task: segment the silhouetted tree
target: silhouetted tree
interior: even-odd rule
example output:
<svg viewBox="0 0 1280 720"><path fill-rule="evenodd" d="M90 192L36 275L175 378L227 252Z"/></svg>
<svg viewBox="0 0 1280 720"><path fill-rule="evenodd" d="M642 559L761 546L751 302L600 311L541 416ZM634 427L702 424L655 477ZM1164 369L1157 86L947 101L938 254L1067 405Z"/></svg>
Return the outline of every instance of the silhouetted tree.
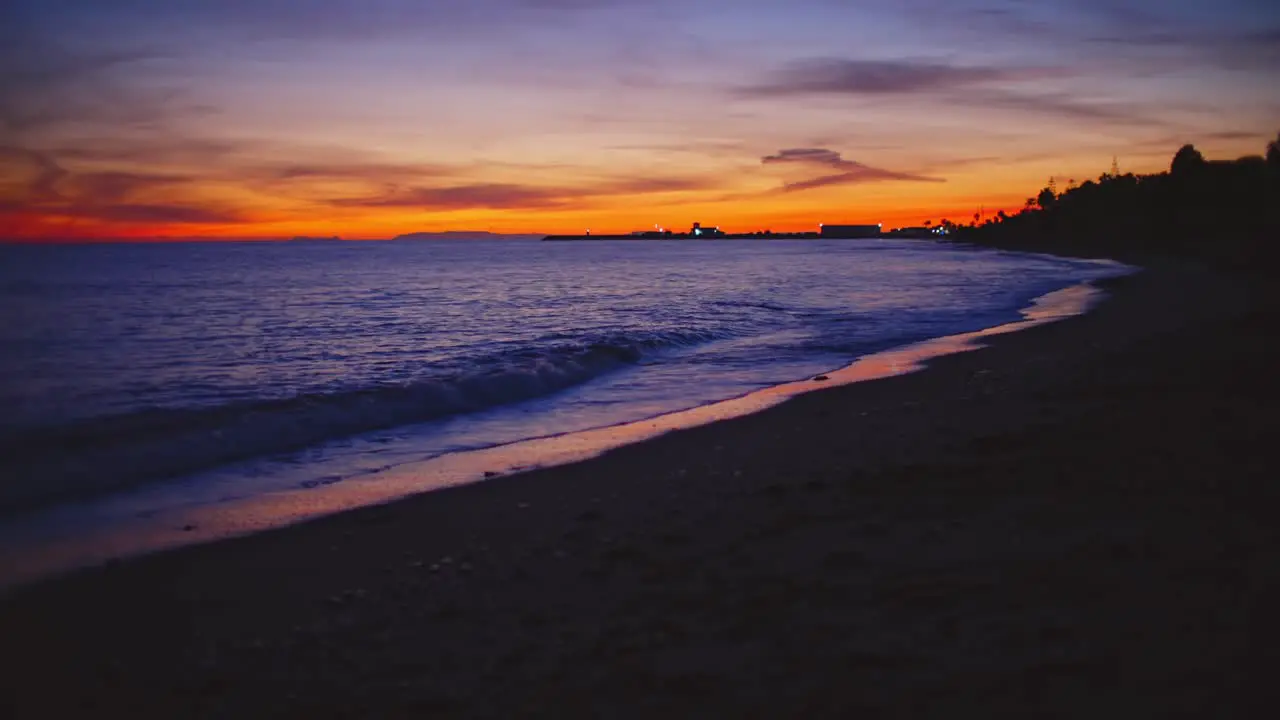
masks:
<svg viewBox="0 0 1280 720"><path fill-rule="evenodd" d="M1059 195L1053 183L1039 192L1021 211L973 227L957 228L957 240L992 246L1141 259L1157 255L1183 256L1251 272L1269 273L1280 269L1280 214L1273 211L1280 199L1280 135L1266 147L1266 155L1244 156L1235 160L1208 162L1193 145L1184 145L1174 156L1167 172L1146 175L1110 173L1078 185L1071 184Z"/></svg>
<svg viewBox="0 0 1280 720"><path fill-rule="evenodd" d="M1052 188L1046 187L1038 194L1036 201L1036 205L1043 210L1047 210L1055 204L1057 197Z"/></svg>
<svg viewBox="0 0 1280 720"><path fill-rule="evenodd" d="M1171 163L1171 174L1175 176L1184 176L1197 171L1205 166L1206 162L1202 154L1192 144L1187 144L1178 150Z"/></svg>

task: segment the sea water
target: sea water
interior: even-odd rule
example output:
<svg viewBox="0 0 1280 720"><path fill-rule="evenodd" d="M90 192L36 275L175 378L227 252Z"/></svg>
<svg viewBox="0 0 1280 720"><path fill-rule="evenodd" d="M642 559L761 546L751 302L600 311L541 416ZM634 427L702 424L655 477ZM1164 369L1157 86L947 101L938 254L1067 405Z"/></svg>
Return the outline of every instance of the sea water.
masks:
<svg viewBox="0 0 1280 720"><path fill-rule="evenodd" d="M973 248L943 243L898 240L541 242L449 241L134 244L0 247L0 531L70 507L82 509L76 527L122 498L148 497L139 514L196 504L267 502L282 490L320 492L435 458L621 424L709 404L840 368L875 352L1012 322L1035 297L1124 270L1115 264ZM59 535L78 531L64 522Z"/></svg>

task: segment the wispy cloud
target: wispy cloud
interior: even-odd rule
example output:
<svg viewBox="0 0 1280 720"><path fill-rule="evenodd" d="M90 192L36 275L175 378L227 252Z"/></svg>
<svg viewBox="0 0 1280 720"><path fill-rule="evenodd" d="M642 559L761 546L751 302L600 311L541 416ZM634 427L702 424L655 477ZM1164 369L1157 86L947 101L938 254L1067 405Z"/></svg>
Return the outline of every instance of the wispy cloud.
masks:
<svg viewBox="0 0 1280 720"><path fill-rule="evenodd" d="M56 186L69 173L47 154L23 148L0 146L0 198L10 203L31 203L57 201L61 198Z"/></svg>
<svg viewBox="0 0 1280 720"><path fill-rule="evenodd" d="M451 175L456 173L456 169L444 165L434 164L385 163L373 162L341 162L332 161L320 163L298 163L262 167L255 174L282 180L321 179L355 179L376 180L384 182L411 179L420 181L425 178Z"/></svg>
<svg viewBox="0 0 1280 720"><path fill-rule="evenodd" d="M904 60L887 61L832 58L812 58L794 62L774 71L762 82L741 88L740 93L750 96L781 96L827 94L850 95L884 95L940 91L1003 81L1023 81L1063 75L1063 71L1054 69L1023 69L953 65L926 61Z"/></svg>
<svg viewBox="0 0 1280 720"><path fill-rule="evenodd" d="M385 194L368 198L347 198L330 200L331 204L342 207L406 208L428 210L495 209L538 209L569 206L594 198L701 190L714 186L709 181L683 178L639 178L607 181L588 185L563 187L500 183L488 183L435 187L419 187L399 188Z"/></svg>
<svg viewBox="0 0 1280 720"><path fill-rule="evenodd" d="M46 0L11 0L39 12L57 16L93 17L122 33L142 29L153 31L190 31L195 27L207 37L237 36L250 41L291 40L311 40L326 41L443 37L534 23L560 24L577 15L630 7L643 8L649 4L643 0L470 0L466 2L425 2L421 0L329 0L305 3L294 0L179 0L162 4L149 0L112 0L108 8L98 0L62 0L57 8L41 9Z"/></svg>
<svg viewBox="0 0 1280 720"><path fill-rule="evenodd" d="M795 148L782 150L774 155L766 156L760 161L767 165L783 164L831 168L840 172L785 184L782 189L789 192L799 191L834 185L854 184L889 181L926 182L945 182L944 179L874 167L843 158L839 152L823 148Z"/></svg>
<svg viewBox="0 0 1280 720"><path fill-rule="evenodd" d="M111 171L113 172L93 172L70 175L65 183L68 187L67 192L74 197L91 198L96 205L108 205L126 203L153 193L186 185L194 181L195 177L167 174Z"/></svg>
<svg viewBox="0 0 1280 720"><path fill-rule="evenodd" d="M129 74L140 64L164 60L167 56L155 50L135 47L121 49L81 48L35 33L28 35L10 28L0 31L0 136L10 140L59 130L67 126L86 127L91 126L108 127L113 133L125 128L153 128L177 116L208 115L214 109L190 101L183 91L139 84L131 81Z"/></svg>
<svg viewBox="0 0 1280 720"><path fill-rule="evenodd" d="M256 141L237 143L173 137L138 146L125 139L63 146L52 151L0 145L0 202L8 213L21 212L60 218L94 219L110 223L159 223L192 224L223 223L262 212L253 208L272 207L283 213L314 213L319 207L440 211L475 209L504 210L576 207L600 198L659 195L704 190L718 186L713 178L648 176L594 178L586 168L574 168L578 182L544 184L478 181L496 172L546 170L544 166L524 168L499 162L456 165L385 161L349 151L300 148ZM209 187L234 188L237 194L247 191L258 198L246 205L210 205L207 200ZM260 157L298 157L311 154L312 159L295 162L271 162Z"/></svg>
<svg viewBox="0 0 1280 720"><path fill-rule="evenodd" d="M185 224L199 225L210 224L227 224L241 222L245 219L243 215L233 211L178 205L156 205L125 204L91 208L79 208L73 209L72 215L91 219L130 223Z"/></svg>
<svg viewBox="0 0 1280 720"><path fill-rule="evenodd" d="M784 67L772 73L765 82L738 89L741 94L757 97L839 96L866 97L915 96L944 104L1052 116L1071 120L1116 123L1153 123L1152 115L1133 103L1081 98L1055 88L1054 80L1068 77L1071 73L1061 68L1005 68L989 66L965 66L917 61L875 61L824 58L804 60Z"/></svg>
<svg viewBox="0 0 1280 720"><path fill-rule="evenodd" d="M1206 69L1271 70L1280 60L1280 8L1267 0L1222 0L1215 4L1145 0L1080 0L1028 2L1017 0L901 0L907 14L917 22L946 28L967 43L979 38L1000 46L1033 45L1037 51L1074 55L1077 68L1103 69L1113 75L1165 73L1175 68Z"/></svg>
<svg viewBox="0 0 1280 720"><path fill-rule="evenodd" d="M73 172L65 168L51 155L37 151L0 146L0 164L8 170L0 179L0 220L5 216L35 214L66 220L92 220L114 223L222 224L244 221L243 214L232 209L212 207L186 201L160 202L161 191L192 182L195 178L186 176L122 172Z"/></svg>
<svg viewBox="0 0 1280 720"><path fill-rule="evenodd" d="M1143 125L1163 124L1141 108L1128 103L1090 101L1077 98L1065 93L1039 92L1018 93L992 90L951 95L946 99L951 103L983 109L1005 110L1043 115L1072 120Z"/></svg>
<svg viewBox="0 0 1280 720"><path fill-rule="evenodd" d="M478 208L495 209L519 209L542 208L563 203L565 194L561 190L514 184L487 183L435 188L415 188L401 189L389 194L373 198L337 199L331 201L333 205L345 207L411 208L429 210L449 210Z"/></svg>

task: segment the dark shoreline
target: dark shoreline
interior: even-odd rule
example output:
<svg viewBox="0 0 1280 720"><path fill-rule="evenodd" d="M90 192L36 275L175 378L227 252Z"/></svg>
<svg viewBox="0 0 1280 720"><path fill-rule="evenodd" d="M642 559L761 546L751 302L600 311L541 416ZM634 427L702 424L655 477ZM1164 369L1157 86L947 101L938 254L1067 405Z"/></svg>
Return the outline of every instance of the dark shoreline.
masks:
<svg viewBox="0 0 1280 720"><path fill-rule="evenodd" d="M940 359L925 372L811 393L761 413L663 436L586 462L439 492L245 538L158 554L18 590L0 600L0 697L14 704L12 717L61 716L89 707L122 707L142 716L428 716L597 715L648 717L667 712L741 716L925 714L969 708L991 715L1233 715L1261 695L1262 658L1274 637L1265 600L1274 600L1277 496L1267 420L1277 398L1274 295L1197 267L1155 262L1141 275L1110 283L1114 296L1088 315L994 339L990 349Z"/></svg>

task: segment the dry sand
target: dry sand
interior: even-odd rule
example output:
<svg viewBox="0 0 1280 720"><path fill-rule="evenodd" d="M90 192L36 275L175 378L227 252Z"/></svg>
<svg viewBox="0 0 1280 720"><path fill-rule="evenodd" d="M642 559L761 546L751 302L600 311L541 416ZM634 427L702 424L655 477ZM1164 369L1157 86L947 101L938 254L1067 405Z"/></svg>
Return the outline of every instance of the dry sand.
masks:
<svg viewBox="0 0 1280 720"><path fill-rule="evenodd" d="M759 414L678 432L580 463L448 490L267 533L120 563L16 591L0 602L0 715L17 718L96 714L167 717L855 716L1250 717L1269 690L1277 598L1275 430L1278 307L1271 291L1192 267L1156 263L1145 273L1114 283L1113 297L1089 315L999 338L988 349L938 360L925 372L807 394Z"/></svg>

